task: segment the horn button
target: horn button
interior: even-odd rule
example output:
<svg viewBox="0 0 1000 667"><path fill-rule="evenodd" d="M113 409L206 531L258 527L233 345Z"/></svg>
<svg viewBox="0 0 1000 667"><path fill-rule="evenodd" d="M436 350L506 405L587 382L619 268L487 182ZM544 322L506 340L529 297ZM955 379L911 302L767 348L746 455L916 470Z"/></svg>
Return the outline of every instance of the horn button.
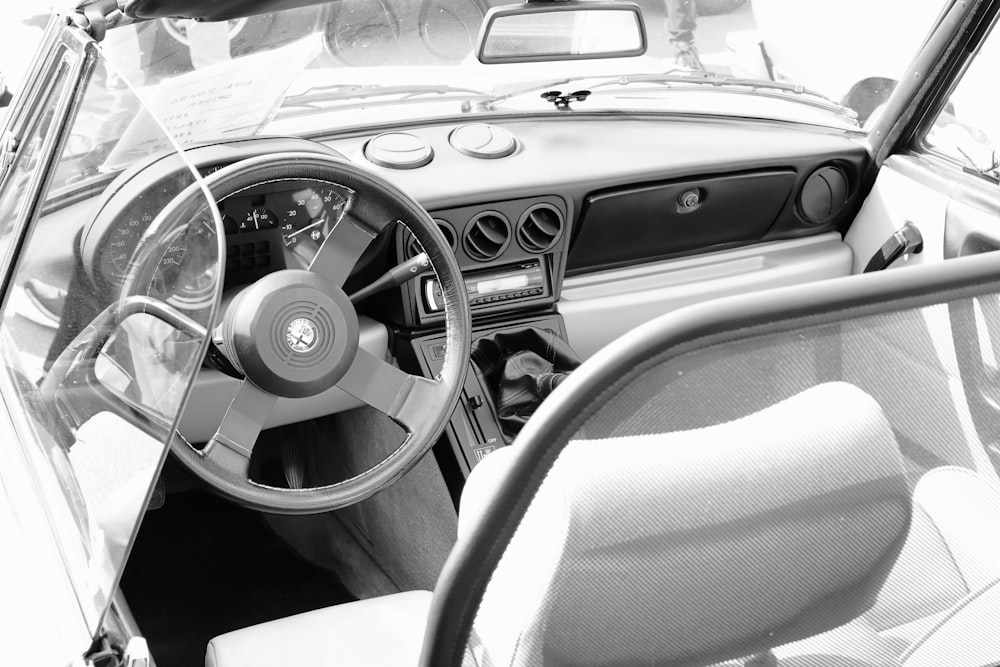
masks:
<svg viewBox="0 0 1000 667"><path fill-rule="evenodd" d="M283 270L268 275L239 292L229 303L214 337L216 345L232 364L257 386L274 395L297 398L315 395L332 387L346 372L354 361L359 343L359 326L355 308L341 288L318 275L304 270Z"/></svg>

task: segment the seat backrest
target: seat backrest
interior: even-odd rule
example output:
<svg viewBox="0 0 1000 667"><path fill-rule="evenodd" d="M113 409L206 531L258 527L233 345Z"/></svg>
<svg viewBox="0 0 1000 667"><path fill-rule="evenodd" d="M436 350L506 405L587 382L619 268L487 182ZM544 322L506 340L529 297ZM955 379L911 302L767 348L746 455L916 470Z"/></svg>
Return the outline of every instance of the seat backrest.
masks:
<svg viewBox="0 0 1000 667"><path fill-rule="evenodd" d="M904 541L910 521L911 503L901 458L891 429L875 401L853 385L827 382L742 419L697 430L570 442L549 472L492 576L476 618L473 649L482 664L553 665L705 664L748 655L832 629L862 614L871 606ZM490 491L481 489L479 480L495 479L484 462L482 475L473 473L463 497L463 523L489 503Z"/></svg>

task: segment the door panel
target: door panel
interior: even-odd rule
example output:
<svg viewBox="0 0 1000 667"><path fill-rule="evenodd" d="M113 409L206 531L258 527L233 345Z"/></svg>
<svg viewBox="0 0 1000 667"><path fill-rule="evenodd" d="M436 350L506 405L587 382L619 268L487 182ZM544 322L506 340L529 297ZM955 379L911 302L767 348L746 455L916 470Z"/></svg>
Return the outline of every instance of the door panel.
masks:
<svg viewBox="0 0 1000 667"><path fill-rule="evenodd" d="M914 156L893 156L885 162L871 191L845 237L854 254L852 273L861 273L870 259L893 233L908 221L916 226L924 238L924 250L919 254L904 256L891 265L892 269L944 260L944 233L951 194L957 187L957 176L927 163L923 158Z"/></svg>
<svg viewBox="0 0 1000 667"><path fill-rule="evenodd" d="M976 431L994 465L1000 466L1000 364L1000 296L987 295L971 300L949 304L950 325L954 335L956 356ZM968 183L949 205L946 220L944 244L945 255L948 259L1000 250L1000 194L991 182L986 190L983 183Z"/></svg>
<svg viewBox="0 0 1000 667"><path fill-rule="evenodd" d="M947 210L943 242L944 258L947 259L993 251L1000 249L1000 196L997 201L969 201L956 198L950 202Z"/></svg>
<svg viewBox="0 0 1000 667"><path fill-rule="evenodd" d="M1000 441L1000 373L996 363L1000 358L1000 301L988 304L973 300L926 308L904 326L868 332L867 348L882 358L893 359L890 375L868 373L869 360L846 357L842 360L845 377L877 396L897 395L902 401L886 401L885 408L897 416L908 431L900 434L913 451L944 460L957 461L991 477L1000 454L990 443ZM925 242L922 253L902 257L889 267L896 270L920 264L937 263L959 256L1000 249L1000 190L992 192L983 186L988 183L936 155L914 153L890 157L882 167L871 192L844 240L854 251L853 273L861 273L875 251L907 221L919 228ZM953 424L954 442L932 442L924 436L935 431L927 426L943 420ZM921 396L891 391L893 386L926 386L929 372L941 381Z"/></svg>

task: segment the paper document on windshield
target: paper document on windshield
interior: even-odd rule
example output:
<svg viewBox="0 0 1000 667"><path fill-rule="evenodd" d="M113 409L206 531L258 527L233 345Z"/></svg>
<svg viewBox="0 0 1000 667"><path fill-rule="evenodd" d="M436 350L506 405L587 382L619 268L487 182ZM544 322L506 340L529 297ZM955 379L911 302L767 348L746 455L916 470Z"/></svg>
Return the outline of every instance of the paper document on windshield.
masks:
<svg viewBox="0 0 1000 667"><path fill-rule="evenodd" d="M279 49L236 58L166 79L137 91L143 102L143 108L126 130L102 167L104 171L120 169L129 165L139 158L169 147L169 142L153 117L157 118L177 143L183 146L205 141L253 135L274 117L287 90L300 73L319 53L321 46L320 38L314 35Z"/></svg>

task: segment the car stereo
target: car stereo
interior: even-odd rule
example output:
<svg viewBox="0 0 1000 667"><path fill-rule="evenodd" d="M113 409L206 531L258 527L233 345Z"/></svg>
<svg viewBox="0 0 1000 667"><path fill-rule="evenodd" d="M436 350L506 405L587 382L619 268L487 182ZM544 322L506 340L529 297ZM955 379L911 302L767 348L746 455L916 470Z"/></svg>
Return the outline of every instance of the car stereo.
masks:
<svg viewBox="0 0 1000 667"><path fill-rule="evenodd" d="M549 296L551 292L547 274L538 258L507 265L463 273L466 288L470 304L473 308L496 305L511 301ZM427 313L437 313L443 311L443 300L440 285L434 276L427 276L421 279L420 293L423 301L422 305Z"/></svg>

